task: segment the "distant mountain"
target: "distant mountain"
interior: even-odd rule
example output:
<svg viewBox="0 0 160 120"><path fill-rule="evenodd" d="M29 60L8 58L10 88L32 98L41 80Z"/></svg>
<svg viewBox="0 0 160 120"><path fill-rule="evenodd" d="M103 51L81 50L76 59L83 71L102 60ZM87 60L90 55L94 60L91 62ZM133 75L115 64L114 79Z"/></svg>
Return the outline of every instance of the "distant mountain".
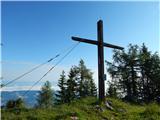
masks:
<svg viewBox="0 0 160 120"><path fill-rule="evenodd" d="M2 91L1 94L1 106L4 106L7 102L8 101L12 99L14 100L18 98L23 96L23 94L27 91ZM25 104L29 107L33 107L36 103L37 96L39 93L39 91L31 91L27 93L24 98Z"/></svg>

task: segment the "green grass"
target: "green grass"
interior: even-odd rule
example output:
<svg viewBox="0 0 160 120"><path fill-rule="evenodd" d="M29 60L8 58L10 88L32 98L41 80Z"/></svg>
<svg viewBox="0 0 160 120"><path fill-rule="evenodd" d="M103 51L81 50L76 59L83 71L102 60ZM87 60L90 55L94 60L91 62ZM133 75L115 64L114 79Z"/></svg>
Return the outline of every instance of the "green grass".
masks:
<svg viewBox="0 0 160 120"><path fill-rule="evenodd" d="M111 102L113 109L114 110L108 110L104 104L101 105L102 111L96 109L97 99L92 97L88 97L80 100L73 101L72 103L68 104L58 105L51 109L22 109L19 113L15 110L2 110L1 113L2 120L71 120L71 116L75 116L80 120L160 120L160 106L154 103L152 103L148 105L137 105L123 102L120 100L111 98L107 98L107 100Z"/></svg>

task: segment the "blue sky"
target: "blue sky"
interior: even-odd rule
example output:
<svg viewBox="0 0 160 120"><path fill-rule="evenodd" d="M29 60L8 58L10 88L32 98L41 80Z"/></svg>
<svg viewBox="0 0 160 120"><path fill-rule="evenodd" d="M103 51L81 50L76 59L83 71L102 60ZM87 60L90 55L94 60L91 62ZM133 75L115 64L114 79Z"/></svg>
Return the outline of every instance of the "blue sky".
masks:
<svg viewBox="0 0 160 120"><path fill-rule="evenodd" d="M71 36L77 36L92 39L97 39L97 21L102 18L104 26L104 42L110 43L122 46L126 48L129 43L141 45L143 42L147 45L152 52L159 51L160 45L159 41L160 37L159 33L159 9L158 2L57 2L51 1L53 2L2 2L2 11L1 15L2 27L2 70L3 82L10 80L28 70L34 66L39 64L43 62L72 45L77 43L71 40ZM47 80L51 81L54 89L56 89L56 85L59 75L64 68L67 72L72 65L77 65L81 58L85 61L86 65L95 73L94 76L96 83L97 81L97 50L96 46L81 43L62 63L39 84L34 88L37 89L41 86L41 84ZM57 61L55 61L50 64L40 69L20 80L9 86L8 85L8 89L17 89L26 88L33 84L37 80ZM108 48L105 48L105 60L111 60L112 53L112 49Z"/></svg>

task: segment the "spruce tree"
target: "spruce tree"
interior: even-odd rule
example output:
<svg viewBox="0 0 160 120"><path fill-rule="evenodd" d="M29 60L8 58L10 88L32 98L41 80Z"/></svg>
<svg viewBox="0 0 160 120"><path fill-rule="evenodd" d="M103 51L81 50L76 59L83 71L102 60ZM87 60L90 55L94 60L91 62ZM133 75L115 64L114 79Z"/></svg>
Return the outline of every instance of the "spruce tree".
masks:
<svg viewBox="0 0 160 120"><path fill-rule="evenodd" d="M51 83L48 81L46 81L42 87L40 92L39 93L37 100L38 104L37 107L44 108L52 108L53 106L53 102L54 104L53 100L54 100L53 96L53 92L51 88Z"/></svg>
<svg viewBox="0 0 160 120"><path fill-rule="evenodd" d="M76 68L74 67L73 66L70 70L68 77L69 77L67 81L67 85L66 83L67 87L66 92L66 100L68 103L77 98L77 92L76 94L77 84L76 82L77 76Z"/></svg>
<svg viewBox="0 0 160 120"><path fill-rule="evenodd" d="M97 91L96 86L93 79L93 74L85 65L83 60L80 60L79 65L80 66L74 66L70 69L67 81L63 71L62 73L59 80L58 85L60 89L58 92L57 96L56 94L59 103L63 103L68 102L68 103L75 99L84 97L89 96L97 96Z"/></svg>
<svg viewBox="0 0 160 120"><path fill-rule="evenodd" d="M63 70L61 76L60 74L60 79L58 81L58 85L60 89L61 90L57 91L59 93L56 94L57 100L57 102L61 104L62 103L66 103L66 98L67 100L66 95L66 78L65 73Z"/></svg>

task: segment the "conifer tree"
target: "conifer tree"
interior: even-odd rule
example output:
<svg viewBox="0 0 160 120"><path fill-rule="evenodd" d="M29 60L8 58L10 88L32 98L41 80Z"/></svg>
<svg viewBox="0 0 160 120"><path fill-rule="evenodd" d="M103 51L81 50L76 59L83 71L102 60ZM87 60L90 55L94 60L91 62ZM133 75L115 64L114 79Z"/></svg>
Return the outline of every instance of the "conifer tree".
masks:
<svg viewBox="0 0 160 120"><path fill-rule="evenodd" d="M138 98L137 81L138 83L137 70L136 72L137 66L138 51L138 46L136 45L131 45L130 43L129 48L127 53L124 51L114 50L113 60L114 60L113 65L112 63L109 69L108 69L114 80L115 81L117 80L119 83L120 88L124 94L125 92L126 94L125 99L129 101L133 101L136 102ZM118 65L118 67L114 67L117 65Z"/></svg>
<svg viewBox="0 0 160 120"><path fill-rule="evenodd" d="M140 50L139 58L140 66L141 64L140 70L142 71L140 71L142 76L141 79L142 80L142 84L140 85L142 89L141 94L140 94L143 100L143 101L148 102L150 102L157 99L160 95L159 89L160 83L158 82L160 79L160 58L157 53L154 53L153 56L149 50L148 52L148 48L143 44Z"/></svg>
<svg viewBox="0 0 160 120"><path fill-rule="evenodd" d="M51 83L48 81L46 81L42 87L40 92L39 93L37 100L38 103L37 107L44 108L52 108L54 103L53 92L51 88Z"/></svg>
<svg viewBox="0 0 160 120"><path fill-rule="evenodd" d="M144 44L143 43L142 47L138 47L137 45L129 45L129 47L128 52L115 50L114 52L113 59L113 63L108 63L109 66L108 71L115 82L116 80L118 84L117 86L116 86L119 92L117 93L122 93L124 97L125 100L136 102L147 102L155 101L155 100L159 101L160 97L160 81L159 83L160 77L160 58L158 54L156 53L152 54ZM109 89L112 90L112 88Z"/></svg>
<svg viewBox="0 0 160 120"><path fill-rule="evenodd" d="M66 78L65 73L63 70L61 76L60 74L60 79L58 81L58 85L60 89L56 95L57 99L57 102L60 103L66 103L66 98L67 100L66 95Z"/></svg>
<svg viewBox="0 0 160 120"><path fill-rule="evenodd" d="M66 100L68 103L77 98L76 91L77 87L76 78L77 80L76 76L77 78L77 72L75 67L72 67L70 70L68 77L69 77L67 81L67 85L66 83L67 87L66 92Z"/></svg>
<svg viewBox="0 0 160 120"><path fill-rule="evenodd" d="M84 66L84 61L82 60L80 60L78 68L79 76L79 86L78 90L79 94L79 97L84 97L85 95L85 74L88 72L85 65Z"/></svg>
<svg viewBox="0 0 160 120"><path fill-rule="evenodd" d="M91 79L90 82L90 96L92 96L96 97L97 95L97 89L93 79Z"/></svg>
<svg viewBox="0 0 160 120"><path fill-rule="evenodd" d="M87 70L87 66L86 68L84 61L81 59L79 63L78 70L79 76L78 74L79 78L78 85L79 85L78 89L79 97L82 98L80 97L85 97L90 95L90 83L94 81L92 81L93 77L92 79L92 74L88 68Z"/></svg>
<svg viewBox="0 0 160 120"><path fill-rule="evenodd" d="M117 98L118 97L117 94L117 88L113 83L109 82L109 87L107 93L109 94L106 94L110 97Z"/></svg>
<svg viewBox="0 0 160 120"><path fill-rule="evenodd" d="M62 72L62 76L61 74L58 84L58 85L60 88L60 90L56 96L58 97L58 101L59 103L63 103L67 102L68 103L75 99L84 97L89 96L97 96L97 91L96 86L93 79L93 74L85 65L83 60L80 60L79 65L80 66L74 66L70 69L67 81L64 74L64 72ZM66 83L65 81L66 79Z"/></svg>

